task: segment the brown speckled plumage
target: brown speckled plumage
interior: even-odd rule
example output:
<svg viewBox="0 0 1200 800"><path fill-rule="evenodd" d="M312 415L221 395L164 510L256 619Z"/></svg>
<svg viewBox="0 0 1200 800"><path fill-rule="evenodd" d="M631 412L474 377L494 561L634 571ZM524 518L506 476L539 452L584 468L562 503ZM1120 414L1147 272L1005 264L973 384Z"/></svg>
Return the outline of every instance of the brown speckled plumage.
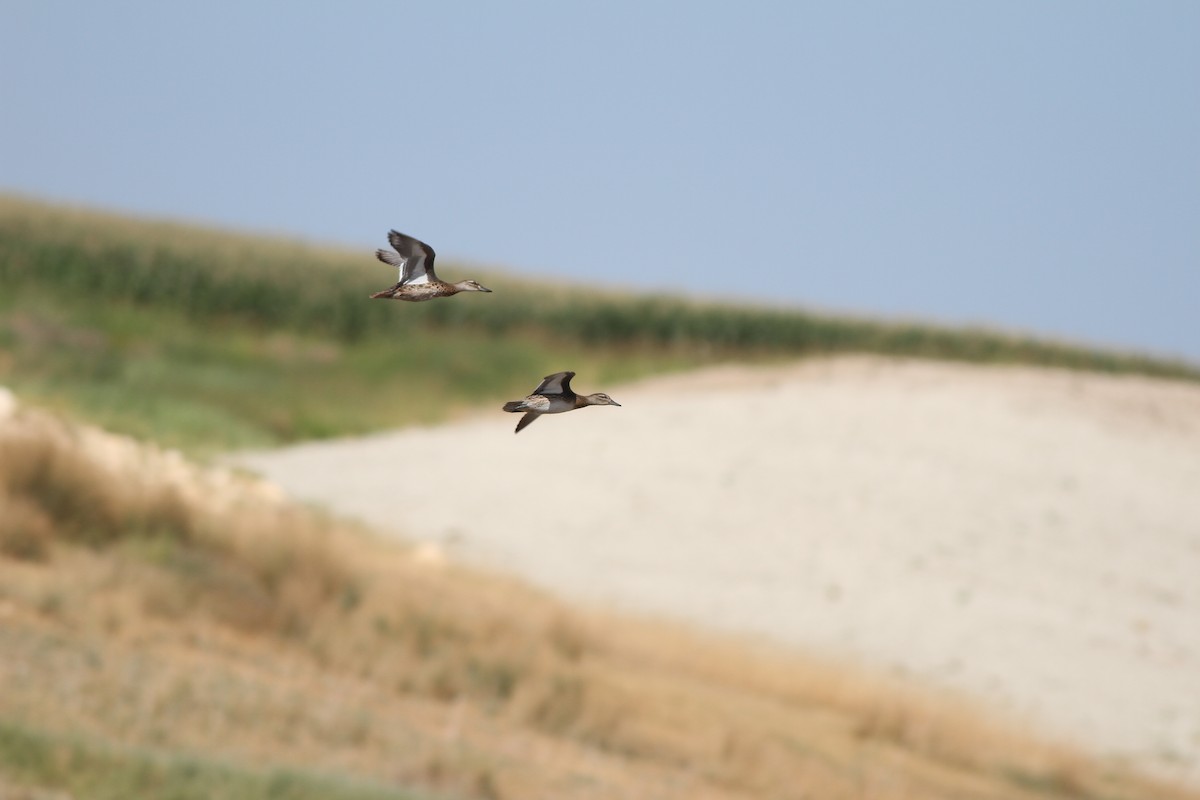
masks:
<svg viewBox="0 0 1200 800"><path fill-rule="evenodd" d="M387 237L395 252L383 249L376 250L376 257L382 262L399 268L399 281L388 289L369 295L373 299L392 299L419 302L452 295L466 291L492 292L472 279L451 283L438 279L434 270L435 252L428 244L392 229Z"/></svg>

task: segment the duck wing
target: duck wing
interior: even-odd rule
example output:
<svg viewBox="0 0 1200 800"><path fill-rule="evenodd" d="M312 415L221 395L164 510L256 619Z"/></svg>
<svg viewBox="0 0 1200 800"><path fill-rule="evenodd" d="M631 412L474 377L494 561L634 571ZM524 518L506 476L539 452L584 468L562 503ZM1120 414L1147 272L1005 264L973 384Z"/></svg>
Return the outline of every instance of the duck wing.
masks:
<svg viewBox="0 0 1200 800"><path fill-rule="evenodd" d="M377 258L383 262L399 268L399 284L422 284L437 281L437 277L434 271L435 252L430 246L419 240L392 229L388 235L389 242L394 249L395 253L382 249L376 251Z"/></svg>
<svg viewBox="0 0 1200 800"><path fill-rule="evenodd" d="M546 376L532 394L537 395L575 395L570 386L570 382L576 373L572 371L563 371Z"/></svg>
<svg viewBox="0 0 1200 800"><path fill-rule="evenodd" d="M531 411L525 414L519 421L515 429L514 433L518 433L523 429L534 422L540 415L540 413Z"/></svg>

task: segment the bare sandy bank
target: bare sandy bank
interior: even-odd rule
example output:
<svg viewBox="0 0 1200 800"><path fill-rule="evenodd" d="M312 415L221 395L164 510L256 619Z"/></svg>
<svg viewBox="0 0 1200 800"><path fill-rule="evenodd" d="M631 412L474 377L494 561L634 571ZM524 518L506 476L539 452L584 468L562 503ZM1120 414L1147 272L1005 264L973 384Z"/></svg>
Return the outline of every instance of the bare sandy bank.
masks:
<svg viewBox="0 0 1200 800"><path fill-rule="evenodd" d="M479 564L511 571L572 597L757 635L962 690L1079 743L1195 782L1200 779L1200 387L1170 382L1033 369L845 358L770 369L723 368L626 387L596 386L581 374L576 389L608 391L624 407L590 409L541 420L518 436L511 433L517 417L496 411L452 425L241 455L236 461L265 475L291 493Z"/></svg>

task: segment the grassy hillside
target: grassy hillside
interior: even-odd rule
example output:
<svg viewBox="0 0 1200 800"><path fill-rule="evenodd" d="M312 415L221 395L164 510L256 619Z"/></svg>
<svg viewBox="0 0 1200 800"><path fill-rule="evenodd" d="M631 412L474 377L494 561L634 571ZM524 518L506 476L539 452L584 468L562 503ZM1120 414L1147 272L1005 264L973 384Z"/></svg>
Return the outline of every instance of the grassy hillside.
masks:
<svg viewBox="0 0 1200 800"><path fill-rule="evenodd" d="M410 798L436 796L484 798L819 798L1140 799L1190 796L989 723L964 707L899 688L887 680L668 626L578 611L519 584L451 567L429 552L403 549L281 501L259 485L29 411L0 420L0 683L0 796L99 798Z"/></svg>
<svg viewBox="0 0 1200 800"><path fill-rule="evenodd" d="M26 396L121 431L199 452L361 432L402 424L443 419L469 407L494 405L527 392L542 375L565 368L578 370L580 388L599 388L623 379L720 360L770 359L852 351L981 361L1018 362L1197 379L1200 374L1190 365L983 332L829 317L793 311L705 304L672 299L534 285L506 276L446 263L445 275L479 277L496 292L416 305L367 300L394 277L366 251L350 253L276 240L68 209L0 196L0 379Z"/></svg>

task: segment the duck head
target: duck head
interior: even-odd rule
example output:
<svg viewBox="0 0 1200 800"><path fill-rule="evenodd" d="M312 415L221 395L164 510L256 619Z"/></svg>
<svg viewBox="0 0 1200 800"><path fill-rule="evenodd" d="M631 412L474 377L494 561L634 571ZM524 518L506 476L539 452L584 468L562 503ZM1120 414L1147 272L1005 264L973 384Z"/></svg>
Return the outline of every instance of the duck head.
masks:
<svg viewBox="0 0 1200 800"><path fill-rule="evenodd" d="M621 407L619 406L621 405L607 395L607 394L601 392L588 395L585 396L587 406L588 405L608 405Z"/></svg>

